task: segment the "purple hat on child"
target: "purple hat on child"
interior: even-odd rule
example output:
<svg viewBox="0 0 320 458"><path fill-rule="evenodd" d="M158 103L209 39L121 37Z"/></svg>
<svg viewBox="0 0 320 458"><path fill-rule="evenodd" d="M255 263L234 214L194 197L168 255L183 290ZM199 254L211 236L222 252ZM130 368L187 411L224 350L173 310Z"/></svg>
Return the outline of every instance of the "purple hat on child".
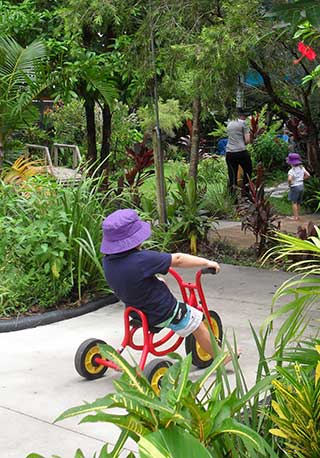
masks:
<svg viewBox="0 0 320 458"><path fill-rule="evenodd" d="M114 254L124 252L140 245L141 243L149 238L151 234L151 228L149 223L141 220L135 210L131 209L122 209L114 212L105 218L102 224L103 233L103 237L100 250L103 254Z"/></svg>
<svg viewBox="0 0 320 458"><path fill-rule="evenodd" d="M298 165L302 163L302 160L299 154L297 153L290 153L287 158L286 160L288 164L294 166Z"/></svg>

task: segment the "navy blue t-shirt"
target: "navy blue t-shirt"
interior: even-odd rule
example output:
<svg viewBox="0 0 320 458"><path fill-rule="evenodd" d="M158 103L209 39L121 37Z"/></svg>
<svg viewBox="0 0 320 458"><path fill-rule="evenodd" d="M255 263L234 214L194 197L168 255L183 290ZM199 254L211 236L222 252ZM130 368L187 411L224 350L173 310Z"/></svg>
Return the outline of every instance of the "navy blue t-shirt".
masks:
<svg viewBox="0 0 320 458"><path fill-rule="evenodd" d="M103 265L105 277L108 283L120 300L124 302L126 306L132 306L144 312L148 319L149 324L153 326L157 324L161 323L171 317L174 311L177 301L163 281L157 279L156 274L166 274L171 264L171 254L158 252L150 250L142 250L134 249L123 253L109 255L105 255L103 259Z"/></svg>

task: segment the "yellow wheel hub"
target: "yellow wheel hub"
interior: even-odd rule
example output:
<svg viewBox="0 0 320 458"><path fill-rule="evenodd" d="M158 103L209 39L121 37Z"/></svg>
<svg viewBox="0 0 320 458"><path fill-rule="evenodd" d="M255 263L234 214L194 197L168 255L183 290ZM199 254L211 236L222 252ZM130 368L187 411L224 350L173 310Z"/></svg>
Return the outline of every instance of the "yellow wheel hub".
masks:
<svg viewBox="0 0 320 458"><path fill-rule="evenodd" d="M168 367L162 367L155 371L155 372L152 377L151 382L151 384L152 388L157 395L161 394L160 393L161 380L168 369Z"/></svg>
<svg viewBox="0 0 320 458"><path fill-rule="evenodd" d="M99 355L100 355L98 346L96 345L89 349L85 356L84 364L86 369L89 373L94 374L99 373L104 367L102 364L98 365L94 363L94 358Z"/></svg>
<svg viewBox="0 0 320 458"><path fill-rule="evenodd" d="M198 356L202 361L206 362L211 360L212 358L212 356L202 349L202 348L197 341L195 342L196 346L196 352ZM211 319L210 321L211 325L211 328L213 332L215 337L218 338L219 336L219 329L217 324L215 320ZM208 323L206 322L205 324L208 329Z"/></svg>

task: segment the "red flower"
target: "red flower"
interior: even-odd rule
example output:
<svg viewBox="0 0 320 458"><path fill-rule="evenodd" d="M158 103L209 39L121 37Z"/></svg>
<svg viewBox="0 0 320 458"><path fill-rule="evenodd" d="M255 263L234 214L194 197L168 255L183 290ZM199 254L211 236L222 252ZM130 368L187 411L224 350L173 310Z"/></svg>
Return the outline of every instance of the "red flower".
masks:
<svg viewBox="0 0 320 458"><path fill-rule="evenodd" d="M311 47L306 45L302 42L299 42L298 45L298 51L302 54L300 58L295 60L294 59L294 64L298 64L302 59L304 57L311 61L315 59L317 55L315 51Z"/></svg>

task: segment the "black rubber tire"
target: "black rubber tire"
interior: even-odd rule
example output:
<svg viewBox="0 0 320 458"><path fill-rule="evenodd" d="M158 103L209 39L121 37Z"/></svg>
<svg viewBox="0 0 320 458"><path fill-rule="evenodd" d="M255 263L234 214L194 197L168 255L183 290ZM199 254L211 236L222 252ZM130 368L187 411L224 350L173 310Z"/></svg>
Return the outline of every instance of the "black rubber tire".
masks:
<svg viewBox="0 0 320 458"><path fill-rule="evenodd" d="M173 363L169 360L163 359L158 358L151 361L146 365L143 372L145 376L149 381L153 389L158 396L160 393L161 385L161 381L164 374Z"/></svg>
<svg viewBox="0 0 320 458"><path fill-rule="evenodd" d="M94 362L95 357L102 357L97 346L99 344L106 344L103 340L91 338L83 342L79 347L75 355L74 364L75 364L75 368L79 375L89 380L97 379L102 377L109 367L103 365L99 365Z"/></svg>
<svg viewBox="0 0 320 458"><path fill-rule="evenodd" d="M196 341L195 337L192 334L185 338L185 350L187 354L192 353L192 364L198 368L201 369L208 367L212 363L213 359L206 353L204 352ZM211 318L211 324L212 322L214 332L218 345L221 346L223 335L223 329L221 320L218 314L210 309L209 313ZM205 317L202 319L205 320Z"/></svg>

